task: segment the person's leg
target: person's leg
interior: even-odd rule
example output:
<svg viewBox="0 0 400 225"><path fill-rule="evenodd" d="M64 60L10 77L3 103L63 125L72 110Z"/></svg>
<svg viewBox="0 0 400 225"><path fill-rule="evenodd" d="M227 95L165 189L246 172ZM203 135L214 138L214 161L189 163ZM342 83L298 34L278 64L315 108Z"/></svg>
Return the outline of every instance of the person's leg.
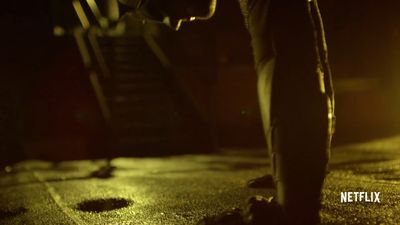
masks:
<svg viewBox="0 0 400 225"><path fill-rule="evenodd" d="M258 77L258 87L260 106L269 149L272 154L273 162L273 175L276 183L278 204L281 205L292 223L307 224L317 223L320 204L320 196L327 166L332 131L333 99L329 69L326 59L326 51L321 20L315 1L300 0L249 0L248 2L242 1L241 5L247 20L252 42Z"/></svg>

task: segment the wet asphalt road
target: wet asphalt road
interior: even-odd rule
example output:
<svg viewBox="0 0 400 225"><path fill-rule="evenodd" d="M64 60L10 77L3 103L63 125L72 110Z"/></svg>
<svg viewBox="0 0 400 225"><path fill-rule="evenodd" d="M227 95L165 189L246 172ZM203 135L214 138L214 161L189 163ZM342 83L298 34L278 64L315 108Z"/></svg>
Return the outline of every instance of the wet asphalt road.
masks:
<svg viewBox="0 0 400 225"><path fill-rule="evenodd" d="M119 158L112 160L111 178L104 171L93 176L93 172L105 165L105 160L91 161L72 161L55 164L43 161L25 161L8 168L0 174L0 224L76 224L80 225L93 224L147 224L151 225L166 224L194 224L207 215L213 215L237 207L242 207L248 197L257 194L271 197L275 191L271 189L251 189L246 187L246 181L269 172L268 160L264 151L229 150L220 154L175 156L166 158ZM325 183L323 207L321 214L323 224L381 224L400 225L400 136L364 143L344 146L334 149L330 166L330 172ZM380 192L380 203L363 202L341 203L340 193L345 191Z"/></svg>

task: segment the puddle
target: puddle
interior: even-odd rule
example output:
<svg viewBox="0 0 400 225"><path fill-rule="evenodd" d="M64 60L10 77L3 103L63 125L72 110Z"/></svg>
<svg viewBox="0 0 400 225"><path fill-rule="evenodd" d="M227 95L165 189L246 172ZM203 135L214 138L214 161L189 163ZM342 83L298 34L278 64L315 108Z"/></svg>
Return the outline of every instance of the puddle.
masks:
<svg viewBox="0 0 400 225"><path fill-rule="evenodd" d="M23 207L18 207L20 208L12 209L0 209L0 219L6 219L18 216L27 212L27 209Z"/></svg>
<svg viewBox="0 0 400 225"><path fill-rule="evenodd" d="M376 179L388 181L400 181L400 174L398 173L388 173L384 174L379 174L375 176Z"/></svg>
<svg viewBox="0 0 400 225"><path fill-rule="evenodd" d="M127 207L132 204L132 201L127 200L122 198L110 198L106 199L101 199L87 200L82 202L78 204L76 208L81 211L86 212L94 212L98 213L108 211L114 210L122 208Z"/></svg>

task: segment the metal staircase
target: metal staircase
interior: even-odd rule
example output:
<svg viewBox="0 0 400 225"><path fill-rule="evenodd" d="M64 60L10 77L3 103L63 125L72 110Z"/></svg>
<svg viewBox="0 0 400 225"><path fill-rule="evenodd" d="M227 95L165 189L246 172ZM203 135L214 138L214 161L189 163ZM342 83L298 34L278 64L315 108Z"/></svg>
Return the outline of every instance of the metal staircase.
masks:
<svg viewBox="0 0 400 225"><path fill-rule="evenodd" d="M83 61L88 70L90 80L97 97L98 102L108 128L110 132L112 155L155 155L177 153L188 153L196 151L209 151L214 149L214 142L208 125L205 119L199 112L195 104L179 84L171 69L168 59L156 41L152 33L148 32L140 21L131 20L120 23L132 23L121 25L126 29L117 31L118 23L112 28L106 28L96 25L85 27L85 21L73 26L69 33L73 34L82 56ZM74 6L79 19L91 17L76 9L76 4L81 4L85 2L73 0ZM79 7L83 9L90 9L90 7ZM62 27L63 31L69 28ZM99 12L93 14L99 16ZM54 27L60 28L60 24ZM95 20L92 24L96 24Z"/></svg>
<svg viewBox="0 0 400 225"><path fill-rule="evenodd" d="M104 38L100 40L100 45L109 67L111 77L103 82L104 90L104 94L109 105L111 117L110 121L111 129L116 137L117 147L134 147L143 149L148 148L160 148L170 145L173 132L175 112L166 70L148 46L143 37L118 37L116 38Z"/></svg>

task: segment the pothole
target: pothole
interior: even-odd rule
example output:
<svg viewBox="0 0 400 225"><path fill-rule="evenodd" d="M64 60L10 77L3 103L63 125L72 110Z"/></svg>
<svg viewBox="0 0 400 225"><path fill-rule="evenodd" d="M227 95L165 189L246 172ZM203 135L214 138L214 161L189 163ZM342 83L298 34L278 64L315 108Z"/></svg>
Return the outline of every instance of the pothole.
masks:
<svg viewBox="0 0 400 225"><path fill-rule="evenodd" d="M127 200L122 198L109 198L107 199L101 199L87 200L82 202L77 205L77 209L84 212L94 212L99 213L101 212L114 210L122 208L127 207L132 204L132 201Z"/></svg>
<svg viewBox="0 0 400 225"><path fill-rule="evenodd" d="M23 207L18 207L20 208L12 209L0 209L0 219L6 219L18 216L27 212L27 209Z"/></svg>

